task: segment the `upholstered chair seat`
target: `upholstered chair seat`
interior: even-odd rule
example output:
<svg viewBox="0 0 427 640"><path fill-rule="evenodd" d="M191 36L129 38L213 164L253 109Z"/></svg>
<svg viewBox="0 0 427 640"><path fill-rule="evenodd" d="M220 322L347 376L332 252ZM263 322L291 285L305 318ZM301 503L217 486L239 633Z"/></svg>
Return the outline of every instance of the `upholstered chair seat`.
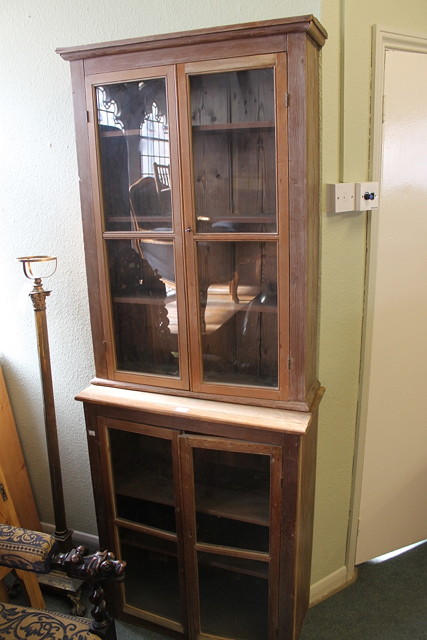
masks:
<svg viewBox="0 0 427 640"><path fill-rule="evenodd" d="M49 535L7 525L0 524L0 566L39 573L47 573L52 569L64 571L69 577L82 579L92 587L91 601L94 605L92 610L93 620L27 607L19 606L9 602L0 602L0 640L99 640L99 637L109 640L116 640L114 622L108 613L104 596L103 585L108 582L120 582L124 576L125 563L116 560L112 554L106 551L89 555L86 547L78 547L67 553L58 553L55 537Z"/></svg>
<svg viewBox="0 0 427 640"><path fill-rule="evenodd" d="M43 610L39 610L8 603L0 603L0 640L20 640L24 639L51 640L99 640L99 636L90 631L91 620Z"/></svg>

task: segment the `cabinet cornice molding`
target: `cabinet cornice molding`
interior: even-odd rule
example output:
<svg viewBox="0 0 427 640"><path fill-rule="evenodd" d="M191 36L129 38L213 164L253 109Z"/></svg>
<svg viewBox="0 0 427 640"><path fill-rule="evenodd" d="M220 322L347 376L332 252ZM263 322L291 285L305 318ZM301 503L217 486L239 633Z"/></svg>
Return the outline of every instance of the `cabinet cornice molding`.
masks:
<svg viewBox="0 0 427 640"><path fill-rule="evenodd" d="M114 54L153 50L159 48L172 48L189 44L204 44L212 42L241 39L292 33L305 32L319 47L323 46L327 37L327 32L315 17L311 15L293 17L224 26L220 27L141 37L110 42L105 42L88 45L56 48L56 52L65 60L70 61Z"/></svg>

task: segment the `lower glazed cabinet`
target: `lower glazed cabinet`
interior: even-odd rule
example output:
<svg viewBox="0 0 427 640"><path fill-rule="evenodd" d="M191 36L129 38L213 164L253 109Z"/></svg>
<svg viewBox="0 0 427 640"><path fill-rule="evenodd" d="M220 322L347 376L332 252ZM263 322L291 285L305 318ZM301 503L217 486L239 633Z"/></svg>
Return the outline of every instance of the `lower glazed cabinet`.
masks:
<svg viewBox="0 0 427 640"><path fill-rule="evenodd" d="M246 640L294 640L298 638L309 597L317 420L317 403L306 413L231 404L93 386L77 396L84 403L94 492L101 546L112 550L128 563L125 582L115 594L115 615L132 623L155 625L173 635L190 639L219 638Z"/></svg>

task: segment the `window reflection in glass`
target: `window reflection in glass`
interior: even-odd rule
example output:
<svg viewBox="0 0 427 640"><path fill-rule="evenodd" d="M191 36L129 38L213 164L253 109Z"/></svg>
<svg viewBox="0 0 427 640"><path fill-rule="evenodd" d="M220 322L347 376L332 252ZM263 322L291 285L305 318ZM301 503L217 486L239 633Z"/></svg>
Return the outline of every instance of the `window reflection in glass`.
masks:
<svg viewBox="0 0 427 640"><path fill-rule="evenodd" d="M169 131L166 95L166 85L164 77L139 81L111 84L96 87L96 92L98 119L98 132L101 164L102 202L104 214L105 229L109 231L171 230L172 211L171 202Z"/></svg>

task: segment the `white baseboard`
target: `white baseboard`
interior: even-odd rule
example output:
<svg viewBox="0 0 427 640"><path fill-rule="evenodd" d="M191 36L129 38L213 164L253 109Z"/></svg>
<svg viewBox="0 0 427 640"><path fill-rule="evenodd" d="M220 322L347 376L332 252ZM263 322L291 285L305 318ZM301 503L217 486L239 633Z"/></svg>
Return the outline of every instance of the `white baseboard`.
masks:
<svg viewBox="0 0 427 640"><path fill-rule="evenodd" d="M90 551L95 551L99 549L99 540L97 536L83 532L73 530L73 542L75 546L82 545L88 547ZM41 525L43 532L53 535L55 530L55 526L49 523L41 522Z"/></svg>
<svg viewBox="0 0 427 640"><path fill-rule="evenodd" d="M315 604L344 587L353 580L348 580L348 572L346 566L342 566L336 571L310 586L310 606Z"/></svg>

